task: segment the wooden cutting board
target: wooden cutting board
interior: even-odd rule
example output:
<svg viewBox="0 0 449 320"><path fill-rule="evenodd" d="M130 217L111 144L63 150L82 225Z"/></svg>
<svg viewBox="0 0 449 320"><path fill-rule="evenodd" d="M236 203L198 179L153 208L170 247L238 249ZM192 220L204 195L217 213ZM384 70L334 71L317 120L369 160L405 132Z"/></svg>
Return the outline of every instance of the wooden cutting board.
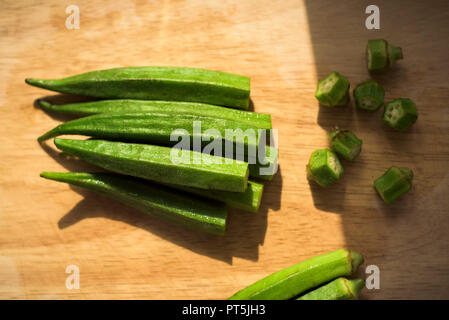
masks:
<svg viewBox="0 0 449 320"><path fill-rule="evenodd" d="M72 2L15 0L2 2L0 13L0 152L0 299L31 299L223 299L263 276L318 254L345 247L361 252L366 260L360 274L369 265L377 265L380 271L380 290L364 290L362 299L449 298L449 137L448 43L449 35L449 5L447 1L424 2L408 1L376 1L381 13L381 30L366 30L365 23L367 1L294 1L131 1L109 2L75 1L80 11L80 29L66 29L67 7ZM97 69L142 65L187 66L214 69L251 76L254 111L272 114L273 126L279 130L280 172L266 187L261 210L258 215L230 210L227 234L223 237L198 234L139 213L111 200L38 177L41 171L85 171L93 168L82 162L60 156L51 143L41 148L36 140L39 135L67 118L48 115L34 105L34 100L54 93L25 85L25 77L57 78ZM371 114L357 112L353 105L336 109L319 108L313 95L317 81L334 69L348 77L352 87L369 77L364 62L364 47L369 38L384 38L403 48L405 57L393 70L376 78L386 89L386 100L407 96L417 103L420 118L411 130L399 134L381 124L381 112ZM341 181L325 190L308 183L304 169L311 151L328 146L326 131L337 125L352 130L364 140L363 151L355 163L344 163L345 173ZM372 189L372 181L392 165L407 166L415 172L414 186L410 193L390 206L384 205ZM66 288L67 268L76 265L80 273L80 289ZM56 97L57 102L69 101L72 97Z"/></svg>

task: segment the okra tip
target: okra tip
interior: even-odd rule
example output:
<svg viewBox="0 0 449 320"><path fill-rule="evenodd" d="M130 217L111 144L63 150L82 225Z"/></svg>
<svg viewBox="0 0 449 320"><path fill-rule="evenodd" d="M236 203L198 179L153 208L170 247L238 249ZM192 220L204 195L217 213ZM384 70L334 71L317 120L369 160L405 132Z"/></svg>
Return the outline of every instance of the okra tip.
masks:
<svg viewBox="0 0 449 320"><path fill-rule="evenodd" d="M50 103L49 102L42 99L38 99L36 100L39 106L43 109L48 111L52 111L54 108L54 106Z"/></svg>
<svg viewBox="0 0 449 320"><path fill-rule="evenodd" d="M38 142L41 143L45 141L58 135L57 129L59 128L57 127L49 131L38 137Z"/></svg>
<svg viewBox="0 0 449 320"><path fill-rule="evenodd" d="M363 256L359 253L358 252L350 251L350 255L352 268L352 272L355 272L362 263L363 265L364 260Z"/></svg>

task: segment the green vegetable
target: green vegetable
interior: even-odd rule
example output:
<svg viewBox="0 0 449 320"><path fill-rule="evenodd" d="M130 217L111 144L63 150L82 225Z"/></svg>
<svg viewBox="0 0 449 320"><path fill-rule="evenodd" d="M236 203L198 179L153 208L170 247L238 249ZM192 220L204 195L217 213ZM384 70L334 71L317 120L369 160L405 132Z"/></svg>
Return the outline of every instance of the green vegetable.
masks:
<svg viewBox="0 0 449 320"><path fill-rule="evenodd" d="M400 168L393 166L384 173L384 174L374 181L374 188L385 202L385 203L390 204L401 196L409 191L411 187L413 178L413 173L411 169L405 168Z"/></svg>
<svg viewBox="0 0 449 320"><path fill-rule="evenodd" d="M384 39L377 39L375 40L368 40L367 47L366 46L367 66L369 71L383 71L390 67L398 60L403 59L403 55L401 47L396 47L390 44Z"/></svg>
<svg viewBox="0 0 449 320"><path fill-rule="evenodd" d="M355 272L359 265L363 263L363 257L358 253L343 249L318 256L312 258L272 274L258 281L230 297L229 300L283 300L293 298L306 291L341 276L348 276Z"/></svg>
<svg viewBox="0 0 449 320"><path fill-rule="evenodd" d="M75 140L55 138L54 142L57 148L93 164L115 172L165 183L176 184L205 189L213 189L237 192L244 192L247 186L248 172L248 163L240 161L218 157L187 150L179 150L167 147L150 145L115 142L100 140Z"/></svg>
<svg viewBox="0 0 449 320"><path fill-rule="evenodd" d="M251 158L253 162L248 164L249 170L249 176L269 181L271 181L277 172L278 168L278 148L270 146L265 146L265 156L263 162L265 163L263 164L257 159Z"/></svg>
<svg viewBox="0 0 449 320"><path fill-rule="evenodd" d="M365 284L364 279L357 278L353 280L349 280L341 277L336 279L331 282L316 289L298 298L298 300L357 300L359 293L363 288Z"/></svg>
<svg viewBox="0 0 449 320"><path fill-rule="evenodd" d="M200 103L173 101L143 100L105 100L59 105L53 105L45 100L39 99L38 102L43 109L51 112L55 112L67 114L72 114L84 116L102 113L122 113L139 112L144 113L148 112L174 114L186 114L224 119L242 122L248 125L262 129L272 129L271 117L269 114L265 114L225 108L214 105Z"/></svg>
<svg viewBox="0 0 449 320"><path fill-rule="evenodd" d="M405 98L398 98L394 100L387 103L384 109L383 116L383 121L393 128L400 131L407 129L415 123L418 117L418 113L415 105L412 100Z"/></svg>
<svg viewBox="0 0 449 320"><path fill-rule="evenodd" d="M332 151L328 149L321 149L314 151L311 155L309 162L307 166L308 178L316 182L321 186L327 186L333 183L340 178L343 173L343 168L336 154Z"/></svg>
<svg viewBox="0 0 449 320"><path fill-rule="evenodd" d="M192 229L215 234L225 234L227 209L220 203L186 195L174 190L139 179L110 173L87 173L67 172L63 173L57 172L42 172L41 177L57 181L64 182L91 190L115 199L141 211L181 225Z"/></svg>
<svg viewBox="0 0 449 320"><path fill-rule="evenodd" d="M93 71L61 79L52 80L34 79L26 79L26 83L42 88L65 93L102 98L123 99L161 100L183 101L207 103L242 109L249 109L250 80L248 77L216 71L192 68L172 67L130 67Z"/></svg>
<svg viewBox="0 0 449 320"><path fill-rule="evenodd" d="M379 85L376 81L372 80L368 80L360 84L354 89L353 93L356 106L360 109L371 111L377 111L384 103L384 96L385 92L383 87Z"/></svg>
<svg viewBox="0 0 449 320"><path fill-rule="evenodd" d="M222 150L213 151L222 151L221 155L225 155L225 142L229 141L233 144L235 159L240 152L237 146L243 146L243 151L245 155L251 152L257 153L258 147L258 129L242 123L229 120L184 114L168 113L155 113L149 112L143 113L133 112L131 113L113 113L99 114L73 120L60 125L38 138L39 142L61 135L73 134L78 135L85 135L97 138L134 142L143 142L173 146L178 143L178 138L172 140L172 135L178 130L183 130L182 136L189 136L187 149L193 149L195 137L204 147L213 140L218 139L222 141ZM244 134L248 129L254 135L250 138ZM228 130L234 130L235 134L227 137Z"/></svg>
<svg viewBox="0 0 449 320"><path fill-rule="evenodd" d="M337 72L333 71L324 79L319 81L316 89L315 96L322 105L331 107L344 105L349 102L349 81L343 76Z"/></svg>
<svg viewBox="0 0 449 320"><path fill-rule="evenodd" d="M330 143L332 150L336 152L340 156L347 160L351 161L355 159L361 151L362 144L362 140L358 139L356 135L349 131L345 130L340 130L336 129L330 133Z"/></svg>
<svg viewBox="0 0 449 320"><path fill-rule="evenodd" d="M186 192L198 195L203 197L212 199L217 200L226 204L227 206L240 209L251 212L257 212L260 206L263 190L264 184L252 181L248 181L247 189L243 192L233 192L214 190L210 190L198 189L189 187L185 187L177 185L170 185L170 187L185 191Z"/></svg>

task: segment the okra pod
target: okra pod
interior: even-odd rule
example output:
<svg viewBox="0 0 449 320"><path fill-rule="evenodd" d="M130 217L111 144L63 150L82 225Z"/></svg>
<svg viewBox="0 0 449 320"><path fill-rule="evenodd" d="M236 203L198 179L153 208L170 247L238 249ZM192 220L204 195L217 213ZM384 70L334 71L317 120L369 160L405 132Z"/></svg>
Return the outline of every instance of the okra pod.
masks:
<svg viewBox="0 0 449 320"><path fill-rule="evenodd" d="M245 155L251 152L258 153L258 129L243 123L229 120L185 114L179 114L147 112L143 113L133 112L131 113L123 113L99 114L77 119L61 124L38 138L39 142L61 135L73 134L90 136L96 138L135 142L140 142L173 146L178 144L179 136L188 138L186 148L193 148L195 138L200 142L202 147L211 143L211 139L221 141L222 150L214 150L215 152L221 151L221 155L225 154L226 140L233 144L233 155L235 159L242 148ZM244 134L249 130L253 135ZM229 135L230 129L234 133ZM174 134L176 139L172 138Z"/></svg>
<svg viewBox="0 0 449 320"><path fill-rule="evenodd" d="M405 98L398 98L394 100L387 103L384 109L383 116L383 121L391 127L397 130L402 131L412 126L416 121L418 117L418 113L415 105L413 101L409 99Z"/></svg>
<svg viewBox="0 0 449 320"><path fill-rule="evenodd" d="M243 192L233 192L214 190L207 190L188 187L177 185L170 185L170 187L201 196L207 198L217 200L225 204L230 207L239 209L251 212L257 212L260 206L263 190L264 184L253 181L248 181L247 189Z"/></svg>
<svg viewBox="0 0 449 320"><path fill-rule="evenodd" d="M298 298L297 300L357 300L360 292L363 288L365 284L363 279L358 278L351 280L341 277L334 280L329 283L318 288Z"/></svg>
<svg viewBox="0 0 449 320"><path fill-rule="evenodd" d="M85 116L103 113L123 113L138 112L143 113L150 112L176 115L177 114L186 114L224 119L245 123L250 126L268 130L272 128L271 116L267 114L246 111L227 108L209 104L188 102L176 101L144 100L132 100L128 99L106 100L68 104L62 105L54 105L39 98L38 103L45 111Z"/></svg>
<svg viewBox="0 0 449 320"><path fill-rule="evenodd" d="M384 96L385 92L383 87L379 85L376 81L372 80L368 80L360 84L354 89L353 94L355 102L357 108L369 111L376 111L381 108L384 103Z"/></svg>
<svg viewBox="0 0 449 320"><path fill-rule="evenodd" d="M340 178L343 173L343 168L336 154L332 151L328 149L319 149L312 153L307 167L308 179L312 180L316 182L321 186L325 187L333 183Z"/></svg>
<svg viewBox="0 0 449 320"><path fill-rule="evenodd" d="M400 168L393 166L384 173L384 174L374 181L374 187L385 203L390 204L401 196L409 191L411 187L413 178L413 171L409 169L404 167Z"/></svg>
<svg viewBox="0 0 449 320"><path fill-rule="evenodd" d="M222 72L203 69L176 67L128 67L93 71L65 78L49 80L41 79L26 79L26 83L38 87L64 93L102 98L121 99L162 100L197 102L232 107L240 109L249 109L250 79L244 76Z"/></svg>
<svg viewBox="0 0 449 320"><path fill-rule="evenodd" d="M278 162L279 152L278 148L271 146L265 146L265 153L264 157L263 164L257 159L252 159L248 165L249 171L249 176L269 181L271 181L276 174L278 170Z"/></svg>
<svg viewBox="0 0 449 320"><path fill-rule="evenodd" d="M383 71L390 67L398 60L403 59L403 55L401 47L396 47L390 44L384 39L376 39L374 40L368 40L366 51L367 63L367 67L369 71Z"/></svg>
<svg viewBox="0 0 449 320"><path fill-rule="evenodd" d="M40 142L57 136L70 134L91 136L95 138L134 142L140 142L156 144L167 146L174 146L178 144L178 132L182 139L187 138L187 145L181 147L188 149L193 149L195 139L199 141L203 151L211 142L211 137L214 141L213 146L219 139L221 143L221 150L214 149L215 154L230 156L235 159L244 160L250 162L250 175L270 181L277 169L277 149L259 144L259 129L240 122L229 120L185 114L156 113L148 112L144 113L134 112L125 113L99 114L77 119L61 124L38 138ZM266 160L268 164L262 164L258 159L258 152L267 154ZM231 143L232 150L228 150L227 142ZM176 139L172 138L174 133Z"/></svg>
<svg viewBox="0 0 449 320"><path fill-rule="evenodd" d="M90 163L114 172L169 184L176 184L204 189L212 189L236 192L244 192L247 186L248 174L248 166L246 162L218 157L193 151L183 150L160 146L106 141L102 140L76 140L55 138L54 142L57 148L63 151L76 156Z"/></svg>
<svg viewBox="0 0 449 320"><path fill-rule="evenodd" d="M355 134L347 130L341 130L337 129L330 133L330 143L332 150L336 152L340 156L347 160L351 161L355 159L359 154L361 152L362 142Z"/></svg>
<svg viewBox="0 0 449 320"><path fill-rule="evenodd" d="M333 107L334 106L339 106L346 105L349 101L349 81L343 76L339 73L334 71L329 74L325 79L319 81L317 87L315 94L316 99L320 102L321 105Z"/></svg>
<svg viewBox="0 0 449 320"><path fill-rule="evenodd" d="M229 300L286 300L297 296L308 290L316 287L338 277L348 276L354 273L363 261L363 257L358 253L344 249L341 249L333 252L317 256L272 274L258 281L230 297Z"/></svg>
<svg viewBox="0 0 449 320"><path fill-rule="evenodd" d="M184 194L178 191L140 179L111 173L90 173L68 172L42 172L40 176L48 179L67 183L88 189L117 200L143 212L192 229L214 234L224 234L226 226L226 218L227 212L225 206L218 202L208 200Z"/></svg>

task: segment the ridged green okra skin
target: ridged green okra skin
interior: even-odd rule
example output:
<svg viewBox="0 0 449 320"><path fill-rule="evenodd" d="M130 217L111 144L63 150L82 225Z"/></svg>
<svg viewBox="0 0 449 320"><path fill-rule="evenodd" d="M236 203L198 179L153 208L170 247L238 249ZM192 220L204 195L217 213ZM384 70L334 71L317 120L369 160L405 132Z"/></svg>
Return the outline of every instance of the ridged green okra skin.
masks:
<svg viewBox="0 0 449 320"><path fill-rule="evenodd" d="M61 105L54 105L39 98L38 103L45 111L84 116L105 113L153 112L155 113L178 114L187 114L225 119L244 123L248 125L262 129L272 129L272 123L270 114L266 114L226 108L219 106L201 103L174 101L146 100L117 99L115 100L101 100L97 101L76 103Z"/></svg>
<svg viewBox="0 0 449 320"><path fill-rule="evenodd" d="M27 84L59 92L100 98L121 99L164 100L198 102L243 109L249 109L250 79L244 76L217 71L193 68L173 67L128 67L94 71L60 79L47 80L41 79L26 79Z"/></svg>
<svg viewBox="0 0 449 320"><path fill-rule="evenodd" d="M405 98L398 98L394 100L389 102L385 106L382 118L384 122L394 129L400 131L406 130L414 124L418 118L418 112L416 106L412 100Z"/></svg>
<svg viewBox="0 0 449 320"><path fill-rule="evenodd" d="M323 79L318 82L316 91L315 96L321 105L332 107L346 105L349 101L349 82L346 77L337 72L333 71L327 77Z"/></svg>
<svg viewBox="0 0 449 320"><path fill-rule="evenodd" d="M251 160L254 162L248 164L249 171L249 175L252 177L257 178L268 181L271 181L276 174L278 170L279 166L278 167L279 149L272 146L266 146L265 151L264 164L257 160Z"/></svg>
<svg viewBox="0 0 449 320"><path fill-rule="evenodd" d="M329 283L318 288L298 298L297 300L357 300L360 292L363 288L365 284L363 279L358 278L351 280L341 277L334 280Z"/></svg>
<svg viewBox="0 0 449 320"><path fill-rule="evenodd" d="M185 187L177 185L170 185L170 187L201 196L207 198L217 200L224 203L228 206L234 208L256 213L259 209L262 197L264 184L249 180L247 188L244 192L233 192L214 190L210 190L198 189L189 187Z"/></svg>
<svg viewBox="0 0 449 320"><path fill-rule="evenodd" d="M306 166L307 174L308 179L314 181L323 187L329 186L339 179L342 175L344 171L342 166L336 154L332 151L328 149L320 149L316 150L311 154L308 165Z"/></svg>
<svg viewBox="0 0 449 320"><path fill-rule="evenodd" d="M355 134L347 130L341 130L337 129L329 133L330 139L330 143L332 150L336 152L340 156L345 159L349 161L353 161L360 153L362 148L362 140L358 138Z"/></svg>
<svg viewBox="0 0 449 320"><path fill-rule="evenodd" d="M354 89L353 94L355 102L357 108L364 110L375 112L376 111L383 106L384 102L384 97L385 91L383 87L379 85L376 81L372 80L368 80L361 83Z"/></svg>
<svg viewBox="0 0 449 320"><path fill-rule="evenodd" d="M258 281L230 297L229 300L284 300L293 298L308 290L334 279L338 277L348 276L355 272L359 266L363 261L363 257L358 253L344 249L341 249L336 251L317 256L272 274Z"/></svg>
<svg viewBox="0 0 449 320"><path fill-rule="evenodd" d="M225 207L221 203L207 200L193 196L184 194L178 191L140 179L111 173L90 173L68 172L42 172L40 176L48 179L67 183L88 189L117 200L143 212L183 226L189 228L209 233L221 235L225 233L227 212Z"/></svg>
<svg viewBox="0 0 449 320"><path fill-rule="evenodd" d="M406 193L411 189L413 177L413 171L409 169L404 167L400 168L393 166L384 173L384 174L374 181L374 188L378 193L385 203L389 204L395 201L401 196Z"/></svg>
<svg viewBox="0 0 449 320"><path fill-rule="evenodd" d="M187 150L182 150L166 147L150 145L116 142L101 140L76 140L55 138L54 142L57 148L63 151L76 156L90 163L114 172L169 184L176 184L204 189L212 189L236 192L243 192L247 189L248 171L248 166L246 162L218 157Z"/></svg>

